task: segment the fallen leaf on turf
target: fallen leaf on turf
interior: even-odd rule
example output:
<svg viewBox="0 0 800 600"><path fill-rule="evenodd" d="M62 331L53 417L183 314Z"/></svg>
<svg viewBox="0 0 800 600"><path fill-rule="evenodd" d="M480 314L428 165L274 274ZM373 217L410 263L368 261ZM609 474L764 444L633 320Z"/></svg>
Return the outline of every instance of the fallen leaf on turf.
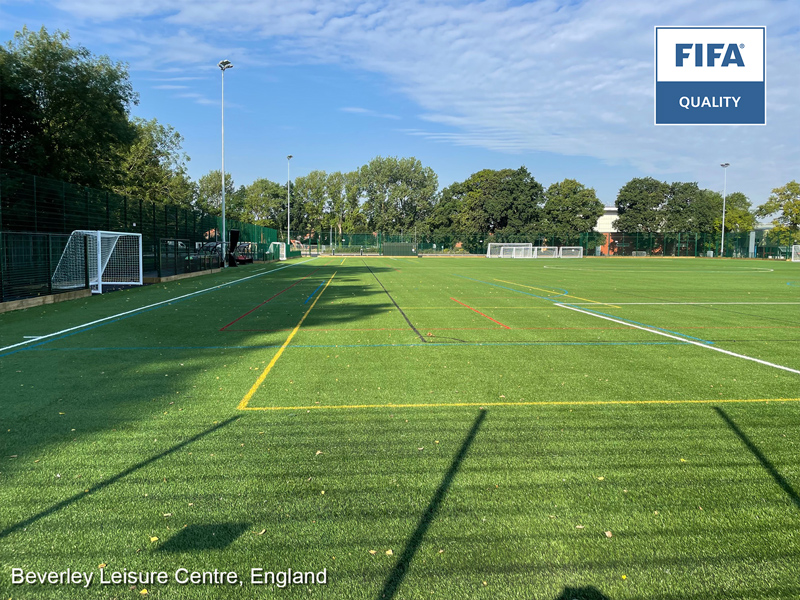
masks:
<svg viewBox="0 0 800 600"><path fill-rule="evenodd" d="M147 588L143 589L139 592L141 596L142 595L147 595L148 593Z"/></svg>
<svg viewBox="0 0 800 600"><path fill-rule="evenodd" d="M258 534L259 535L263 535L266 531L266 529L262 529Z"/></svg>
<svg viewBox="0 0 800 600"><path fill-rule="evenodd" d="M586 526L580 525L576 525L576 529L582 529Z"/></svg>
<svg viewBox="0 0 800 600"><path fill-rule="evenodd" d="M171 517L172 515L172 513L165 513L164 512L163 517Z"/></svg>
<svg viewBox="0 0 800 600"><path fill-rule="evenodd" d="M100 563L98 566L99 569L103 569L107 567L106 563Z"/></svg>
<svg viewBox="0 0 800 600"><path fill-rule="evenodd" d="M684 462L687 462L687 460L682 458L681 457L680 462L686 463Z"/></svg>
<svg viewBox="0 0 800 600"><path fill-rule="evenodd" d="M418 447L417 450L420 451L424 450L424 447Z"/></svg>
<svg viewBox="0 0 800 600"><path fill-rule="evenodd" d="M373 555L377 554L377 551L375 550L369 550L369 552L372 556Z"/></svg>
<svg viewBox="0 0 800 600"><path fill-rule="evenodd" d="M388 556L392 556L393 554L393 553L392 549L388 549L385 554Z"/></svg>
<svg viewBox="0 0 800 600"><path fill-rule="evenodd" d="M317 456L323 453L322 451L318 450L315 455Z"/></svg>
<svg viewBox="0 0 800 600"><path fill-rule="evenodd" d="M621 574L621 579L624 580L628 579L627 578L627 576L623 574L622 576Z"/></svg>
<svg viewBox="0 0 800 600"><path fill-rule="evenodd" d="M605 535L607 538L611 538L613 534L612 533L611 531L607 531L606 530Z"/></svg>
<svg viewBox="0 0 800 600"><path fill-rule="evenodd" d="M439 549L438 553L440 554L445 552L444 551L443 549Z"/></svg>
<svg viewBox="0 0 800 600"><path fill-rule="evenodd" d="M600 481L604 481L605 478L602 476L598 477L597 479Z"/></svg>
<svg viewBox="0 0 800 600"><path fill-rule="evenodd" d="M323 496L325 494L325 490L322 490L321 493Z"/></svg>
<svg viewBox="0 0 800 600"><path fill-rule="evenodd" d="M152 543L158 541L159 539L158 537L152 536L150 538L150 542Z"/></svg>

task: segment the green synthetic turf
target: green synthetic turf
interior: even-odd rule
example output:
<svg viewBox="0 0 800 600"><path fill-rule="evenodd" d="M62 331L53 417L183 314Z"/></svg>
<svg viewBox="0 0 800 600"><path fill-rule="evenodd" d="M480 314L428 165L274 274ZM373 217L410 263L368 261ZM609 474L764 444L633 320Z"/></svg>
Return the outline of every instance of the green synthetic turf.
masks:
<svg viewBox="0 0 800 600"><path fill-rule="evenodd" d="M0 384L0 598L135 598L214 598L465 598L618 599L798 598L800 546L800 375L684 342L683 338L800 371L800 265L782 262L682 259L507 260L324 257L226 270L222 273L0 315ZM93 585L11 585L13 568L42 573L69 569L94 573ZM250 584L250 569L327 572L327 583L285 587ZM100 563L111 571L164 571L170 583L100 585ZM194 571L235 571L244 585L177 584L172 577L179 567ZM25 337L64 332L10 349ZM280 352L262 382L253 386ZM252 389L245 411L237 408Z"/></svg>

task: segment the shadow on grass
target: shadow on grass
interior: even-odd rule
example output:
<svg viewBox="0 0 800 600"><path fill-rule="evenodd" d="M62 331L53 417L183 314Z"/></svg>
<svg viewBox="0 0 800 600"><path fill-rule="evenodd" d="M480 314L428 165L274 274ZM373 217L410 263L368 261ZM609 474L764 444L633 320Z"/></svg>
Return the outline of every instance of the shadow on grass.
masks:
<svg viewBox="0 0 800 600"><path fill-rule="evenodd" d="M240 417L232 417L162 452L136 464L123 471L92 486L85 492L78 493L28 518L18 522L0 531L0 540L16 531L27 527L32 524L65 508L92 494L100 491L133 473L173 453L221 428L227 426Z"/></svg>
<svg viewBox="0 0 800 600"><path fill-rule="evenodd" d="M406 575L414 556L422 542L462 463L486 415L485 410L481 410L453 460L449 469L443 478L426 509L422 515L415 530L409 538L402 554L388 576L378 597L380 600L393 598Z"/></svg>
<svg viewBox="0 0 800 600"><path fill-rule="evenodd" d="M800 509L800 497L794 489L760 450L736 424L727 414L724 410L718 407L713 407L716 412L726 423L730 429L734 432L753 455L758 459L761 464L789 497L797 508Z"/></svg>
<svg viewBox="0 0 800 600"><path fill-rule="evenodd" d="M237 539L248 527L249 523L216 523L218 524L191 525L181 530L167 541L164 545L159 548L159 552L198 552L210 550L220 550L225 548Z"/></svg>
<svg viewBox="0 0 800 600"><path fill-rule="evenodd" d="M565 587L561 594L553 600L610 600L610 598L591 585L579 588Z"/></svg>

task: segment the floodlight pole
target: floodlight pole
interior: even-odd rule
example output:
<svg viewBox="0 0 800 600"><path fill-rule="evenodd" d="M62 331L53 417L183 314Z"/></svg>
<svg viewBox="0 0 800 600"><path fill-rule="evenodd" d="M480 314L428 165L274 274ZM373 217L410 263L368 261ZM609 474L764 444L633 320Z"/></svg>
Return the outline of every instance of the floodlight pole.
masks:
<svg viewBox="0 0 800 600"><path fill-rule="evenodd" d="M721 245L720 258L724 258L724 250L725 228L726 204L726 194L727 172L727 167L730 166L730 163L722 163L721 166L724 171L723 203L722 222L722 230Z"/></svg>
<svg viewBox="0 0 800 600"><path fill-rule="evenodd" d="M224 146L224 73L226 69L233 68L233 64L228 60L221 60L218 65L222 73L222 96L221 100L222 110L221 120L222 126L222 158L221 163L222 195L221 199L222 217L222 248L223 259L222 264L223 268L227 266L226 237L226 213L225 190Z"/></svg>
<svg viewBox="0 0 800 600"><path fill-rule="evenodd" d="M288 253L291 247L290 228L290 161L293 157L293 155L288 155L287 158L287 259L288 257Z"/></svg>

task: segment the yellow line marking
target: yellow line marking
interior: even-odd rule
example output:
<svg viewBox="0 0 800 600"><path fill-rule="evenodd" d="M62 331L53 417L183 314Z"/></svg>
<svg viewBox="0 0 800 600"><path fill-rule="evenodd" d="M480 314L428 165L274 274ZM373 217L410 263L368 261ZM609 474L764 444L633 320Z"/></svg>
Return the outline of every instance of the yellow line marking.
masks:
<svg viewBox="0 0 800 600"><path fill-rule="evenodd" d="M742 403L800 402L800 398L774 398L772 399L744 399L692 400L620 400L598 401L564 401L512 402L464 403L443 403L375 404L322 406L318 405L308 406L239 407L243 410L261 410L265 411L298 410L372 409L377 408L425 408L448 407L527 406L568 406L591 405L643 405L656 404L669 405L692 404L719 404Z"/></svg>
<svg viewBox="0 0 800 600"><path fill-rule="evenodd" d="M551 293L559 293L554 290L549 290L532 286L525 285L514 282L497 279L494 280L530 289ZM569 297L574 298L585 301L591 303L609 306L613 308L620 308L622 307L608 303L600 302L580 297L570 294L563 294L562 297Z"/></svg>
<svg viewBox="0 0 800 600"><path fill-rule="evenodd" d="M343 265L346 259L346 258L347 257L343 258L341 263L339 264L342 265Z"/></svg>
<svg viewBox="0 0 800 600"><path fill-rule="evenodd" d="M237 410L246 410L249 402L252 397L261 385L284 351L299 330L306 318L335 276L336 272L334 273L317 296L312 304L302 317L299 322L291 332L283 344L253 385L237 406Z"/></svg>

